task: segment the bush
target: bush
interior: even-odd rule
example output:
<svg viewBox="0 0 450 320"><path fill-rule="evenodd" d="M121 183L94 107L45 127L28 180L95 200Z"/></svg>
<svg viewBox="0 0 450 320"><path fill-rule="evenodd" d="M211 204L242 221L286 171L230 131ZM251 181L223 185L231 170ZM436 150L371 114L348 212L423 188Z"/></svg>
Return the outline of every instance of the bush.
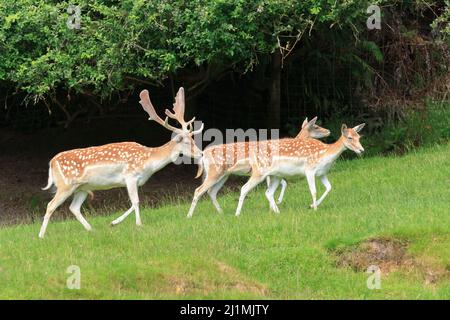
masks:
<svg viewBox="0 0 450 320"><path fill-rule="evenodd" d="M70 91L91 93L105 97L116 91L127 89L140 82L159 84L170 74L186 67L197 66L207 63L219 68L223 66L232 66L243 71L250 69L258 60L258 56L273 52L278 46L278 38L283 45L298 34L319 25L346 24L353 22L365 14L366 2L357 0L346 1L345 5L325 0L315 0L296 2L285 0L244 0L146 1L134 0L120 1L82 0L75 2L81 10L81 26L80 30L68 28L67 23L69 16L67 9L72 2L66 1L0 0L0 80L13 82L17 89L24 90L36 100L59 89Z"/></svg>
<svg viewBox="0 0 450 320"><path fill-rule="evenodd" d="M427 100L424 106L419 110L410 110L402 119L391 119L380 117L369 117L363 114L359 116L350 116L344 112L340 115L336 115L333 119L322 121L321 125L331 130L331 136L326 140L329 144L339 138L341 124L345 123L349 126L353 126L362 122L366 122L366 127L361 131L362 138L361 142L365 149L365 155L370 156L388 154L402 154L420 146L428 146L443 143L450 141L450 100L442 101L437 101ZM353 157L354 155L350 153L344 153L344 157ZM293 134L295 130L291 132Z"/></svg>
<svg viewBox="0 0 450 320"><path fill-rule="evenodd" d="M75 3L81 10L81 29L72 29L67 26L69 15L67 10L72 1L0 0L0 90L5 93L0 98L0 103L5 106L0 113L0 125L7 122L17 114L24 119L23 123L30 123L31 108L22 116L22 100L40 102L39 124L45 125L48 120L47 111L57 111L67 126L76 116L110 111L114 103L121 103L142 86L180 84L188 88L188 94L195 96L224 74L232 72L245 73L260 64L261 68L251 75L258 80L247 85L246 95L255 95L263 101L267 101L268 73L271 54L277 50L282 51L284 67L282 81L284 98L289 101L283 105L282 116L287 119L301 109L305 113L315 109L320 116L334 117L337 112L345 113L341 105L348 105L347 114L360 114L361 105L372 105L374 109L381 109L392 101L399 102L393 110L401 109L406 99L417 93L415 87L427 92L428 79L438 80L442 73L448 73L448 50L436 50L432 32L439 34L440 44L448 42L448 1L393 1L383 0L369 1L349 0L342 2L326 0L293 1L289 0L148 0L80 0ZM383 7L382 21L396 21L380 32L366 29L367 8L370 4L377 4ZM393 141L402 136L403 132L396 132ZM260 103L257 107L265 111L266 103ZM231 108L224 104L217 108ZM386 102L389 95L394 98Z"/></svg>

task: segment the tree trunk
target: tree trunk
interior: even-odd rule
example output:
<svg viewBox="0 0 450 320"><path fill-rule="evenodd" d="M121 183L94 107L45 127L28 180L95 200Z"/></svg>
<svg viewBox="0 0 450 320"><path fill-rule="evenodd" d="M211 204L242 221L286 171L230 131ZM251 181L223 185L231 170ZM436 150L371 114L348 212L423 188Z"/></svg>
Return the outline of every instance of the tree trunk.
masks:
<svg viewBox="0 0 450 320"><path fill-rule="evenodd" d="M281 93L281 53L277 50L272 54L271 69L271 79L269 91L270 95L270 99L268 107L268 127L271 129L280 128L280 115Z"/></svg>

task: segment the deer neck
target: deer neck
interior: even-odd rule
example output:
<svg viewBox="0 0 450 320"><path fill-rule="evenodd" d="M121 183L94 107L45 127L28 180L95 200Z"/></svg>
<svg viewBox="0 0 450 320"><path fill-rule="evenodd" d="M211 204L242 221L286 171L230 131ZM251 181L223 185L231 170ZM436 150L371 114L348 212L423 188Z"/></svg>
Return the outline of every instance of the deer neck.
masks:
<svg viewBox="0 0 450 320"><path fill-rule="evenodd" d="M296 139L304 139L308 137L309 137L308 133L307 131L302 129L297 135L295 138Z"/></svg>
<svg viewBox="0 0 450 320"><path fill-rule="evenodd" d="M177 143L173 141L169 141L169 142L159 147L153 148L151 149L152 161L156 164L156 168L154 169L158 170L162 168L171 162L173 162L178 158L179 154L179 153L176 149Z"/></svg>
<svg viewBox="0 0 450 320"><path fill-rule="evenodd" d="M346 148L344 144L344 139L345 139L342 135L337 141L329 145L326 152L324 153L324 157L331 158L333 161L339 157Z"/></svg>

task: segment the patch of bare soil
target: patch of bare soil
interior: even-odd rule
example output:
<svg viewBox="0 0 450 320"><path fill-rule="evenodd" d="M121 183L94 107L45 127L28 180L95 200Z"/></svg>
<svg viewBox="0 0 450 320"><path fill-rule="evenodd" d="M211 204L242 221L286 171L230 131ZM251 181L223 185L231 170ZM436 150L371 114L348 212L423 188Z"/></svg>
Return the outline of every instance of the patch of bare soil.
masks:
<svg viewBox="0 0 450 320"><path fill-rule="evenodd" d="M410 266L412 263L412 258L406 254L408 244L404 241L389 239L381 239L373 239L365 241L355 247L338 253L338 258L337 262L339 266L350 267L356 271L365 271L371 265L379 266L383 273L389 273L391 270L396 269L401 266Z"/></svg>
<svg viewBox="0 0 450 320"><path fill-rule="evenodd" d="M441 280L450 280L450 270L429 265L419 260L408 252L408 241L390 238L372 238L352 247L333 252L336 258L336 262L339 267L349 267L358 272L365 272L369 266L375 265L379 268L382 274L387 275L394 271L400 270L409 273L413 272L422 275L425 284L433 284Z"/></svg>

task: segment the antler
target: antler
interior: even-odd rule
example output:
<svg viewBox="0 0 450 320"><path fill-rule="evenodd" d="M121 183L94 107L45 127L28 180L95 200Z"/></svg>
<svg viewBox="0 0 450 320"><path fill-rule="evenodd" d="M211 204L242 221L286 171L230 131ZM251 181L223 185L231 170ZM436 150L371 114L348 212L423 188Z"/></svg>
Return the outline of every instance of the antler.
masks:
<svg viewBox="0 0 450 320"><path fill-rule="evenodd" d="M175 98L175 102L173 105L173 112L167 109L164 111L167 116L164 121L158 116L150 100L148 90L143 90L140 94L140 99L139 103L141 104L143 108L148 114L150 118L149 119L155 121L170 130L179 133L184 132L188 132L191 136L200 133L203 129L203 123L200 129L194 131L192 123L196 120L194 116L190 121L186 122L184 119L185 105L185 99L184 90L181 86ZM177 128L172 126L168 123L168 117L176 120L182 125L182 129Z"/></svg>
<svg viewBox="0 0 450 320"><path fill-rule="evenodd" d="M168 129L175 132L180 132L181 130L168 124L168 118L167 118L163 121L157 114L150 100L148 90L142 90L140 94L140 98L141 100L139 102L143 108L148 114L149 116L149 120L153 120Z"/></svg>
<svg viewBox="0 0 450 320"><path fill-rule="evenodd" d="M195 130L192 130L192 124L190 127L191 129L189 130L191 130L189 134L191 136L197 135L198 134L202 132L204 127L204 123L202 123L199 129ZM194 120L195 118L194 116L193 120L190 121L190 122Z"/></svg>
<svg viewBox="0 0 450 320"><path fill-rule="evenodd" d="M180 87L175 98L175 102L173 105L173 112L167 109L165 110L165 114L169 117L176 120L181 124L183 131L188 131L188 132L192 131L192 123L194 122L195 118L195 117L191 119L191 120L187 122L184 120L185 106L185 97L184 88Z"/></svg>

